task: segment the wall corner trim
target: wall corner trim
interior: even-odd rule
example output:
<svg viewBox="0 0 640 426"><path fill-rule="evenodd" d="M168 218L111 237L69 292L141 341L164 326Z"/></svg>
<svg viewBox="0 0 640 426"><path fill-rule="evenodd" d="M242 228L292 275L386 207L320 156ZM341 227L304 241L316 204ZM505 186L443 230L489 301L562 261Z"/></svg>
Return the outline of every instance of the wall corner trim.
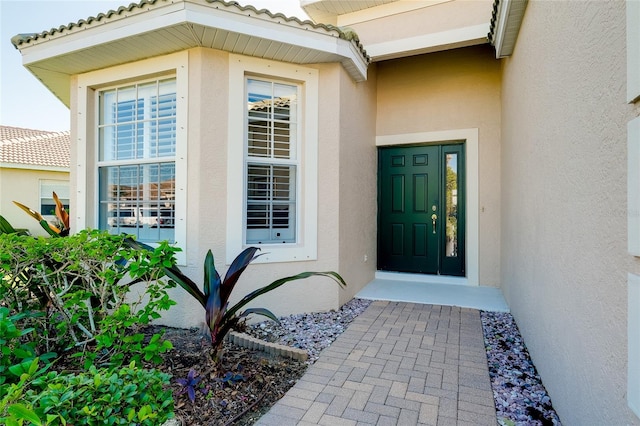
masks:
<svg viewBox="0 0 640 426"><path fill-rule="evenodd" d="M628 334L627 338L628 342L628 353L627 366L628 370L627 379L627 403L636 416L640 417L640 276L630 273L629 272L628 277Z"/></svg>
<svg viewBox="0 0 640 426"><path fill-rule="evenodd" d="M629 254L636 256L640 256L640 116L628 122L627 129L627 152L628 158L627 181L627 213L628 225L627 230L628 250Z"/></svg>

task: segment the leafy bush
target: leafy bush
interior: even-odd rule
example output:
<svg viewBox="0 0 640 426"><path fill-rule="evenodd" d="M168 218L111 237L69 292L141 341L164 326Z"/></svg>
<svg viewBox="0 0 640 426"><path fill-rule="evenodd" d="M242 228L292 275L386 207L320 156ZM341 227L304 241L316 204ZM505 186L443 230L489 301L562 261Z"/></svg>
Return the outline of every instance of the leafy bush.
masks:
<svg viewBox="0 0 640 426"><path fill-rule="evenodd" d="M18 322L22 319L31 315L36 316L38 314L21 313L11 316L8 308L0 306L0 387L5 383L13 383L18 382L21 376L31 368L33 360L37 358L34 348L35 344L27 338L29 334L33 332L34 328L20 329ZM55 353L47 353L42 357L47 362L55 357Z"/></svg>
<svg viewBox="0 0 640 426"><path fill-rule="evenodd" d="M92 230L80 232L65 238L36 238L14 234L0 234L0 268L3 278L0 282L0 305L7 307L12 314L40 311L40 315L26 317L21 320L23 329L34 328L35 353L55 352L60 353L77 352L87 368L91 364L119 366L130 354L134 360L158 361L158 354L169 349L170 343L160 341L160 336L155 337L145 346L142 334L137 332L137 328L160 316L159 312L167 309L175 303L167 296L166 289L173 284L159 279L163 274L163 266L171 265L175 249L164 243L152 255L133 249L124 242L129 237L111 235L105 232Z"/></svg>
<svg viewBox="0 0 640 426"><path fill-rule="evenodd" d="M36 367L24 374L20 382L11 386L0 401L0 423L8 426L19 425L26 420L36 425L44 424L51 425L94 425L98 424L111 425L131 424L144 425L158 425L173 417L173 404L172 391L168 388L169 376L156 371L137 368L134 362L115 371L90 367L89 371L77 374L62 374L55 372L37 372L37 358L35 362Z"/></svg>

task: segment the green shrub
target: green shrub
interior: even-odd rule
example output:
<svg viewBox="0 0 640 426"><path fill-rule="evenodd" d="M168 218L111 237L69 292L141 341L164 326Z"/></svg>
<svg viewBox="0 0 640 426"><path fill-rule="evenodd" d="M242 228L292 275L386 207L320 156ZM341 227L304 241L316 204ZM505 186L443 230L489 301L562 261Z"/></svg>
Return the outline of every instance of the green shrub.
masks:
<svg viewBox="0 0 640 426"><path fill-rule="evenodd" d="M9 315L9 308L0 306L0 388L5 383L13 383L18 382L21 376L31 368L33 360L37 358L36 353L34 349L35 343L28 339L28 335L33 332L33 328L22 330L18 323L21 319L38 314L22 313L14 315ZM55 353L46 353L42 359L48 363L55 355Z"/></svg>
<svg viewBox="0 0 640 426"><path fill-rule="evenodd" d="M164 266L173 265L173 255L177 249L163 243L150 257L148 252L133 249L125 243L128 237L112 235L102 231L86 230L65 238L37 238L12 234L0 234L0 273L4 276L0 283L0 305L5 306L14 315L26 312L40 312L20 320L22 329L33 329L34 352L39 355L49 352L61 354L76 353L87 369L91 364L117 366L131 359L138 361L159 361L158 354L169 349L171 344L160 340L160 336L156 336L146 345L138 328L160 317L160 312L174 304L165 291L173 284L162 279Z"/></svg>
<svg viewBox="0 0 640 426"><path fill-rule="evenodd" d="M111 425L158 425L173 417L173 399L169 384L169 375L152 370L139 369L134 362L117 370L99 369L92 366L87 372L76 374L62 374L55 372L38 372L33 367L31 373L25 373L20 382L9 387L0 401L0 423L9 426L22 424L26 419L34 424L61 425L94 425L98 424Z"/></svg>

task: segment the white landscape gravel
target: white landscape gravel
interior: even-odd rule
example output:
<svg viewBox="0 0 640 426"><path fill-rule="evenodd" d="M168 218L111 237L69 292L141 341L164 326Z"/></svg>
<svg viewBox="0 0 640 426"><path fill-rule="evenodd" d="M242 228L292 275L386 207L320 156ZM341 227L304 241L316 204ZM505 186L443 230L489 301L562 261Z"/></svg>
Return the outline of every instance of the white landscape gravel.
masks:
<svg viewBox="0 0 640 426"><path fill-rule="evenodd" d="M512 315L508 313L502 313L481 311L481 319L482 323L489 370L499 424L508 426L517 425L560 425L561 423L532 361Z"/></svg>
<svg viewBox="0 0 640 426"><path fill-rule="evenodd" d="M481 311L481 317L489 370L499 424L504 426L525 425L537 425L548 426L561 424L527 350L516 324L511 314ZM372 301L354 298L337 311L293 315L280 318L280 325L270 321L254 324L248 327L248 333L261 339L306 350L309 355L308 364L314 363L323 349L327 347L345 330L349 323L369 306Z"/></svg>

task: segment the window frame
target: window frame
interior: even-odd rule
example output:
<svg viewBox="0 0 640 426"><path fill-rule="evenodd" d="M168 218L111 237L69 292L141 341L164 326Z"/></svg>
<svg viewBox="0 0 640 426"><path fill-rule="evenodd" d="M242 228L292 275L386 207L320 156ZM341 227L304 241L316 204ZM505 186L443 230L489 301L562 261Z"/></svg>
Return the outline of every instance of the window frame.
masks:
<svg viewBox="0 0 640 426"><path fill-rule="evenodd" d="M297 65L230 54L229 63L229 92L227 192L227 218L226 261L229 265L236 255L246 247L253 246L262 248L264 254L256 259L254 263L266 263L317 260L318 180L318 123L319 75L318 70ZM247 152L246 109L247 96L246 87L247 78L279 82L297 85L299 96L298 102L297 147L296 188L297 206L295 219L296 223L296 238L294 243L266 243L262 244L246 243L247 165L245 152Z"/></svg>
<svg viewBox="0 0 640 426"><path fill-rule="evenodd" d="M245 100L249 99L249 80L258 81L271 84L273 90L273 85L279 84L293 86L296 90L295 114L291 113L295 117L294 126L294 131L289 133L290 138L289 153L289 158L278 157L274 155L275 147L269 148L270 156L254 156L250 155L249 138L249 128L250 118L248 108L245 108L244 124L245 128L244 143L244 167L245 205L243 209L243 228L244 234L243 241L244 245L297 244L299 237L298 219L300 208L299 204L300 196L299 190L300 174L301 130L299 120L302 115L298 100L302 99L302 87L299 83L277 79L260 77L253 75L245 75ZM283 231L286 235L280 240L273 237L273 233L278 228L273 225L275 215L272 208L269 218L270 226L261 232L265 234L270 234L270 238L262 238L268 241L264 243L249 242L250 237L249 216L249 167L263 167L268 165L271 170L270 178L274 178L273 168L278 167L282 168L293 167L295 171L289 174L293 181L293 205L294 203L293 214L288 216L290 222L293 222L293 231ZM271 197L258 204L278 205L291 204L291 202L277 202ZM269 190L271 196L275 191L272 186ZM276 142L269 137L269 144ZM258 230L251 234L259 234ZM266 120L272 120L273 116Z"/></svg>
<svg viewBox="0 0 640 426"><path fill-rule="evenodd" d="M119 148L116 138L114 147L106 148L107 141L102 141L100 136L102 129L112 129L114 135L118 135L119 119L112 122L102 122L101 112L101 104L100 97L105 95L110 92L118 93L120 89L127 89L134 88L136 95L132 101L116 102L115 106L125 102L132 102L139 105L142 98L146 101L147 97L142 97L139 95L140 89L145 87L150 83L155 83L156 91L157 95L160 84L168 81L172 81L175 88L176 116L171 118L177 120L177 78L173 75L168 75L137 80L100 88L96 93L96 103L98 106L98 116L96 124L98 139L98 143L96 169L96 178L98 189L96 193L97 201L98 205L96 213L98 225L100 229L101 213L104 202L109 200L101 200L102 189L100 185L101 177L101 169L108 169L114 167L118 168L130 166L134 166L138 169L136 173L139 186L143 167L148 166L158 166L158 175L160 175L160 169L165 165L173 165L174 172L173 177L175 183L176 167L176 159L175 146L173 155L166 155L148 156L144 154L141 158L136 158L140 147L131 148L131 157L119 159ZM141 118L139 114L130 121L124 123L128 126L133 126L133 129L138 129L141 123L144 130L142 136L144 141L144 148L149 148L146 141L152 133L152 119L144 114ZM148 209L149 217L153 217L152 213L156 213L157 218L160 214L160 199L156 199L144 200L139 194L135 202L135 207L131 207L132 211L135 212L136 222L143 217L142 212L146 209L145 205L147 201L152 204L157 202L158 210ZM135 236L141 241L147 244L153 244L163 240L153 241L143 239L139 227L120 229L120 232L128 233L129 229L137 231L131 234ZM110 157L114 158L99 159L103 156L105 156L108 149L112 151ZM143 107L143 111L153 106L153 102L146 106L146 102L142 102ZM174 218L173 223L173 242L176 237L175 220ZM159 234L163 227L159 226L152 232ZM174 187L173 211L175 212L175 189ZM135 143L138 135L134 135L131 140ZM159 140L155 150L160 150ZM113 201L114 204L121 204L121 201ZM161 117L157 117L158 122L163 121ZM109 218L104 218L106 223L108 223ZM119 169L117 175L122 175ZM176 132L176 145L177 143L177 130ZM108 114L104 110L103 113Z"/></svg>
<svg viewBox="0 0 640 426"><path fill-rule="evenodd" d="M42 200L46 198L47 199L53 199L52 193L48 193L43 191L43 184L48 185L57 185L58 187L62 187L66 186L66 194L63 194L58 191L56 193L67 211L69 210L70 196L70 181L62 179L39 179L39 207L38 209L43 217L48 218L56 218L55 213L53 214L43 211L42 206Z"/></svg>
<svg viewBox="0 0 640 426"><path fill-rule="evenodd" d="M75 98L77 113L72 119L72 125L76 130L72 135L76 152L72 174L71 203L74 209L72 216L76 229L99 228L99 180L98 175L99 155L99 92L117 86L146 81L173 77L176 81L176 137L175 160L175 192L174 245L183 249L175 255L179 265L186 265L187 239L186 223L187 211L187 151L188 133L187 129L188 117L188 52L184 51L164 56L99 70L77 76L77 82L75 88Z"/></svg>

